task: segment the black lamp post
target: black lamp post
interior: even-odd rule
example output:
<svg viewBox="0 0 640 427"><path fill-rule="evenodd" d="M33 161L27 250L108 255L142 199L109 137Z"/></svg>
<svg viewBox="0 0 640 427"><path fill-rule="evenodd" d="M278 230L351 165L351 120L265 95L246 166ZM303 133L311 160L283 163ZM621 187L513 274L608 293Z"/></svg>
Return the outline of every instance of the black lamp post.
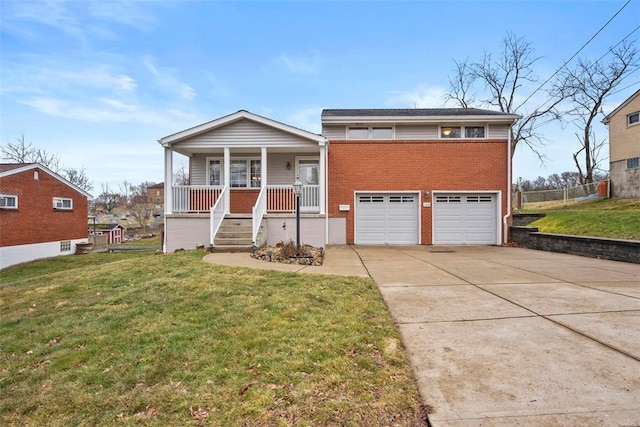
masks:
<svg viewBox="0 0 640 427"><path fill-rule="evenodd" d="M296 196L296 233L297 255L299 258L300 254L300 197L302 193L303 184L297 176L296 180L293 185L293 189Z"/></svg>

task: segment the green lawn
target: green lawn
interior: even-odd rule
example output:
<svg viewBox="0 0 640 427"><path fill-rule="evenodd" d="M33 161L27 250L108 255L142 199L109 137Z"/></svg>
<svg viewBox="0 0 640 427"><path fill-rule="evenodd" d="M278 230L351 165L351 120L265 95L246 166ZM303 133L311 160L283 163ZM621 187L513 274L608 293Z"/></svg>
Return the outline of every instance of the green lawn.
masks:
<svg viewBox="0 0 640 427"><path fill-rule="evenodd" d="M640 199L602 199L551 209L527 210L527 212L540 212L545 213L546 217L532 223L531 226L538 227L541 232L602 237L625 239L640 240Z"/></svg>
<svg viewBox="0 0 640 427"><path fill-rule="evenodd" d="M146 253L108 253L71 256L39 261L0 272L0 425L16 426L177 425L246 426L329 425L375 426L384 425L423 426L426 415L399 335L374 283L370 279L306 275L216 266L202 262L203 251L189 251L165 255Z"/></svg>

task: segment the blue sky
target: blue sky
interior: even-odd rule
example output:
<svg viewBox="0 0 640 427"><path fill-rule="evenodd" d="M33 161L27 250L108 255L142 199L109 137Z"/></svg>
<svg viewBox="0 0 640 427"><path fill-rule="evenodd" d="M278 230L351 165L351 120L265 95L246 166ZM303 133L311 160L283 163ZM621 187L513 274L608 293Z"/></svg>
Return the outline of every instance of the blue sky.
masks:
<svg viewBox="0 0 640 427"><path fill-rule="evenodd" d="M191 126L243 109L319 133L321 108L397 108L454 106L443 102L454 60L479 59L484 52L497 52L508 30L532 43L539 60L535 69L542 82L578 49L626 2L618 0L588 1L315 1L223 1L47 0L0 0L1 69L0 73L0 143L12 142L22 135L33 145L59 155L65 166L85 167L97 196L102 182L117 187L124 179L134 183L163 180L163 154L157 139ZM544 168L530 151L518 150L514 159L514 176L529 178L575 169L571 155L577 148L574 127L550 124L540 129L549 141L542 151L548 159ZM640 24L640 0L633 0L579 56L597 59ZM640 87L640 73L634 73L619 88L627 87L609 98L603 110L607 113ZM532 108L546 99L541 91L530 100ZM598 137L606 137L606 128L598 125ZM522 92L524 98L535 88L531 86ZM640 39L640 30L629 39Z"/></svg>

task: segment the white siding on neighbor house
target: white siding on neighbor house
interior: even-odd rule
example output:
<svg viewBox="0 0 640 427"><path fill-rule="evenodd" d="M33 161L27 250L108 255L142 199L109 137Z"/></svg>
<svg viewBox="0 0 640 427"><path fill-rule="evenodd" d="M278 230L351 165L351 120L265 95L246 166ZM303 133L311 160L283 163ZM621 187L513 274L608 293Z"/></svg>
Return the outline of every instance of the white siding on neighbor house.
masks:
<svg viewBox="0 0 640 427"><path fill-rule="evenodd" d="M86 238L82 239L68 239L71 243L71 250L63 252L60 249L60 241L10 246L0 248L0 270L10 266L41 259L59 256L71 255L75 254L77 243L87 242Z"/></svg>
<svg viewBox="0 0 640 427"><path fill-rule="evenodd" d="M489 124L488 127L488 132L487 139L507 139L508 137L509 125L499 124Z"/></svg>
<svg viewBox="0 0 640 427"><path fill-rule="evenodd" d="M277 129L248 120L244 119L190 138L184 141L173 144L176 148L189 149L198 149L210 147L214 145L219 147L224 146L235 147L258 147L266 145L276 145L279 147L298 147L306 145L310 147L318 147L318 143Z"/></svg>
<svg viewBox="0 0 640 427"><path fill-rule="evenodd" d="M322 135L331 140L346 140L346 125L323 125L322 130Z"/></svg>
<svg viewBox="0 0 640 427"><path fill-rule="evenodd" d="M290 184L295 181L295 162L296 156L319 156L318 151L306 153L267 153L267 185L277 185ZM213 154L196 154L190 159L191 163L191 185L207 185L207 166L206 159L209 157L223 157L223 153L217 153ZM260 152L256 150L255 154L251 154L245 153L236 155L231 151L231 159L252 158L260 158ZM291 170L286 169L287 162L290 162Z"/></svg>
<svg viewBox="0 0 640 427"><path fill-rule="evenodd" d="M396 139L401 140L413 140L438 139L438 125L429 125L423 124L421 125L396 125Z"/></svg>

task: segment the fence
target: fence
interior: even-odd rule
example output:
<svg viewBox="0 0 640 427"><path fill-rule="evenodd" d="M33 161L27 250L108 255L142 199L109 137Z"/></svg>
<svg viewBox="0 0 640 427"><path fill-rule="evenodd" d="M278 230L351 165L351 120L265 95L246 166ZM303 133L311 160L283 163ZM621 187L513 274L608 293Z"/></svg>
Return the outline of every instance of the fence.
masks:
<svg viewBox="0 0 640 427"><path fill-rule="evenodd" d="M528 203L560 202L565 205L570 201L577 201L586 200L591 198L604 197L609 197L609 179L598 183L592 183L571 187L556 189L522 192L522 198L519 199L517 191L514 197L514 201L521 200L523 204ZM520 208L523 206L516 206Z"/></svg>

